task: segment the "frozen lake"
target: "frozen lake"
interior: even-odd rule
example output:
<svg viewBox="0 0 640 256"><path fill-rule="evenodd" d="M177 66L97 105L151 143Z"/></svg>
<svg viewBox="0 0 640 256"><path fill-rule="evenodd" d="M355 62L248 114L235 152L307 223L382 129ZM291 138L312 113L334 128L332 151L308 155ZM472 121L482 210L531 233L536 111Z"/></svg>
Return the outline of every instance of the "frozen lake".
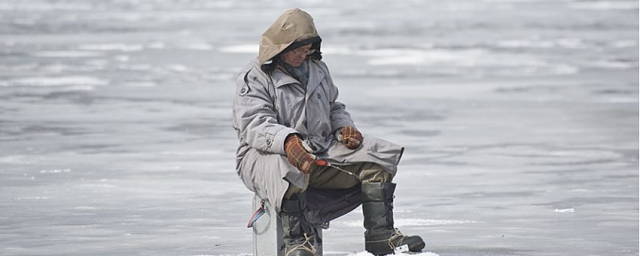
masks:
<svg viewBox="0 0 640 256"><path fill-rule="evenodd" d="M234 162L237 139L230 122L235 73L256 54L260 34L285 10L296 6L310 12L323 39L324 58L355 121L365 136L380 137L407 146L395 180L398 184L395 205L396 224L404 233L421 235L427 243L424 256L542 255L547 256L638 255L638 81L638 1L525 0L377 1L218 1L175 0L42 1L7 0L0 2L0 255L252 255L252 231L244 227L251 216L251 194L236 176ZM364 255L362 217L359 209L333 222L324 233L325 255Z"/></svg>

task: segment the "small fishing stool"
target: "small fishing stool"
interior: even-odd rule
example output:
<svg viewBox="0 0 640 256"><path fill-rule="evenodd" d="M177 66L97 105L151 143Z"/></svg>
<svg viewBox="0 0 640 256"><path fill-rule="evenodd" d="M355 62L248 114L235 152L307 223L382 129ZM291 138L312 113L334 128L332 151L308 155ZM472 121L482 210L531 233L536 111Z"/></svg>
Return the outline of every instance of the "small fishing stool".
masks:
<svg viewBox="0 0 640 256"><path fill-rule="evenodd" d="M284 247L282 221L275 210L268 201L262 199L256 195L253 196L253 209L254 213L247 227L251 227L253 231L253 246L254 256L284 256ZM322 244L318 243L316 239L314 239L314 248L315 246L317 256L322 256ZM322 229L317 229L316 234L322 241Z"/></svg>

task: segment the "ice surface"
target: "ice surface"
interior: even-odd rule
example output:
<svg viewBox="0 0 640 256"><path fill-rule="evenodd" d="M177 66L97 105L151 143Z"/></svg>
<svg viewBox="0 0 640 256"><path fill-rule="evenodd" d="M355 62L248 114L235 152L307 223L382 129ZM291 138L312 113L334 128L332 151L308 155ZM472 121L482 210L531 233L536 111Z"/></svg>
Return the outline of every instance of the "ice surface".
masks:
<svg viewBox="0 0 640 256"><path fill-rule="evenodd" d="M394 226L399 228L409 226L431 226L448 225L463 224L467 224L478 223L477 221L467 220L453 220L419 219L395 219ZM362 227L362 221L352 221L350 222L340 222L339 226L340 225L344 225L350 227ZM403 211L398 211L395 213L402 212Z"/></svg>
<svg viewBox="0 0 640 256"><path fill-rule="evenodd" d="M438 256L440 255L435 253L429 252L423 252L419 253L411 253L406 255L424 256ZM354 253L347 254L346 256L372 256L372 254L365 251L362 252ZM401 255L403 254L398 254Z"/></svg>
<svg viewBox="0 0 640 256"><path fill-rule="evenodd" d="M32 86L77 86L105 85L109 84L109 81L93 77L85 76L67 76L65 77L28 77L10 80L8 81L0 81L0 86L15 86L19 87Z"/></svg>
<svg viewBox="0 0 640 256"><path fill-rule="evenodd" d="M230 125L235 74L257 53L260 34L287 8L299 7L310 12L322 37L322 53L344 102L364 136L378 136L407 147L396 178L395 219L403 234L419 234L428 242L423 255L458 256L529 256L638 255L638 1L459 0L441 1L189 1L161 0L153 1L9 0L0 4L0 255L252 255L252 231L244 227L251 216L251 194L235 174L236 135ZM325 255L365 255L361 209L334 221L324 233Z"/></svg>
<svg viewBox="0 0 640 256"><path fill-rule="evenodd" d="M33 56L40 57L62 58L69 58L90 57L96 57L103 56L103 54L99 52L91 51L39 51L41 52L36 52L32 53Z"/></svg>
<svg viewBox="0 0 640 256"><path fill-rule="evenodd" d="M85 44L83 45L79 45L78 48L82 50L95 51L122 51L127 52L134 51L138 51L143 49L143 45L139 44L130 44L132 45L124 44Z"/></svg>

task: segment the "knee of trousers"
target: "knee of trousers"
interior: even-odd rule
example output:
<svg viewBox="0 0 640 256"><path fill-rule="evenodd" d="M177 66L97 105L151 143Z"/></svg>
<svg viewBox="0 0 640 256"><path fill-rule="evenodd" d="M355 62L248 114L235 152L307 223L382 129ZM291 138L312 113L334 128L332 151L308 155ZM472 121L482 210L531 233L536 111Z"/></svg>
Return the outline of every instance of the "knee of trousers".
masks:
<svg viewBox="0 0 640 256"><path fill-rule="evenodd" d="M305 180L305 186L304 188L296 187L298 186L291 184L293 183L289 183L288 189L286 191L284 197L284 199L291 199L291 197L295 194L300 194L306 192L308 185L308 180Z"/></svg>
<svg viewBox="0 0 640 256"><path fill-rule="evenodd" d="M362 182L365 183L377 182L386 183L391 183L395 175L388 171L380 165L375 163L365 163L362 167L359 175Z"/></svg>

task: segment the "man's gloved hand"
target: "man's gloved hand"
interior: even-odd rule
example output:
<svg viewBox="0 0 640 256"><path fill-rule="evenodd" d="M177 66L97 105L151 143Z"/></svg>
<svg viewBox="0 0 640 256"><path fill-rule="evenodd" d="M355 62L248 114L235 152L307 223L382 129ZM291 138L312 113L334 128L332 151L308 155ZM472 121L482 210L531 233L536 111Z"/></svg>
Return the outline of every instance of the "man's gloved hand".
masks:
<svg viewBox="0 0 640 256"><path fill-rule="evenodd" d="M285 143L285 152L287 156L288 162L290 163L302 172L307 174L313 171L319 167L315 162L315 156L309 153L304 147L302 139L296 134L291 134L286 138Z"/></svg>
<svg viewBox="0 0 640 256"><path fill-rule="evenodd" d="M341 128L341 132L342 136L341 141L347 148L352 149L356 149L361 143L363 139L362 135L355 127L349 126L345 126Z"/></svg>

